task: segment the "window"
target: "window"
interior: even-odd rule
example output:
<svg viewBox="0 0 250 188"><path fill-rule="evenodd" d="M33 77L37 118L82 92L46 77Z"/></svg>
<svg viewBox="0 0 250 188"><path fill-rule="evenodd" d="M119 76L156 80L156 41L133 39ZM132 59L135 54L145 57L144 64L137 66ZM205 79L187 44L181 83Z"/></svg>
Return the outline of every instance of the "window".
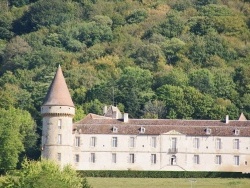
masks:
<svg viewBox="0 0 250 188"><path fill-rule="evenodd" d="M217 150L220 150L222 147L221 143L221 139L219 138L217 138L215 142L215 146Z"/></svg>
<svg viewBox="0 0 250 188"><path fill-rule="evenodd" d="M118 132L118 128L117 127L113 127L112 129L113 133L117 133Z"/></svg>
<svg viewBox="0 0 250 188"><path fill-rule="evenodd" d="M199 164L200 163L199 159L199 155L194 155L194 164Z"/></svg>
<svg viewBox="0 0 250 188"><path fill-rule="evenodd" d="M60 161L61 161L61 153L57 153L57 160Z"/></svg>
<svg viewBox="0 0 250 188"><path fill-rule="evenodd" d="M194 138L193 142L194 140L194 148L197 149L199 148L199 138Z"/></svg>
<svg viewBox="0 0 250 188"><path fill-rule="evenodd" d="M112 137L112 147L117 147L117 137Z"/></svg>
<svg viewBox="0 0 250 188"><path fill-rule="evenodd" d="M222 160L221 155L216 155L215 158L215 162L217 165L221 165Z"/></svg>
<svg viewBox="0 0 250 188"><path fill-rule="evenodd" d="M58 143L58 144L62 144L62 135L60 134L58 134L58 141L57 139Z"/></svg>
<svg viewBox="0 0 250 188"><path fill-rule="evenodd" d="M95 163L96 162L95 153L91 153L90 160L91 163Z"/></svg>
<svg viewBox="0 0 250 188"><path fill-rule="evenodd" d="M156 137L151 137L151 147L156 148Z"/></svg>
<svg viewBox="0 0 250 188"><path fill-rule="evenodd" d="M112 153L112 163L116 163L116 153Z"/></svg>
<svg viewBox="0 0 250 188"><path fill-rule="evenodd" d="M61 129L62 127L62 119L59 119L58 122L58 129Z"/></svg>
<svg viewBox="0 0 250 188"><path fill-rule="evenodd" d="M129 147L135 147L135 137L130 137L129 142Z"/></svg>
<svg viewBox="0 0 250 188"><path fill-rule="evenodd" d="M145 128L143 127L142 126L139 130L139 132L143 134L144 132L145 134Z"/></svg>
<svg viewBox="0 0 250 188"><path fill-rule="evenodd" d="M239 139L234 139L233 142L233 149L239 149Z"/></svg>
<svg viewBox="0 0 250 188"><path fill-rule="evenodd" d="M135 155L133 154L129 154L129 163L134 163L135 161Z"/></svg>
<svg viewBox="0 0 250 188"><path fill-rule="evenodd" d="M177 146L177 138L171 138L171 149L176 150Z"/></svg>
<svg viewBox="0 0 250 188"><path fill-rule="evenodd" d="M75 157L75 162L78 163L79 161L79 154L76 154Z"/></svg>
<svg viewBox="0 0 250 188"><path fill-rule="evenodd" d="M80 147L80 137L75 137L75 145L76 147Z"/></svg>
<svg viewBox="0 0 250 188"><path fill-rule="evenodd" d="M234 131L235 135L239 135L240 134L240 130L239 129L235 129Z"/></svg>
<svg viewBox="0 0 250 188"><path fill-rule="evenodd" d="M90 140L90 146L92 147L96 147L96 137L91 137Z"/></svg>
<svg viewBox="0 0 250 188"><path fill-rule="evenodd" d="M234 165L237 165L238 166L240 161L239 160L239 156L234 156Z"/></svg>
<svg viewBox="0 0 250 188"><path fill-rule="evenodd" d="M151 154L151 164L156 164L156 154Z"/></svg>
<svg viewBox="0 0 250 188"><path fill-rule="evenodd" d="M211 128L206 128L206 134L209 135L213 132L212 131Z"/></svg>

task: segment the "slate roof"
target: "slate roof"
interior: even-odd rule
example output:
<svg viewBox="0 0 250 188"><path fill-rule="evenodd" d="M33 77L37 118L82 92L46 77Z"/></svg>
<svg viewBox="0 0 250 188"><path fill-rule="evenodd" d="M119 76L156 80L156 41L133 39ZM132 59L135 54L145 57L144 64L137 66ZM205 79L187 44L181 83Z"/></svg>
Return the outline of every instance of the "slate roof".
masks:
<svg viewBox="0 0 250 188"><path fill-rule="evenodd" d="M60 64L59 66L52 82L50 86L47 94L44 100L43 105L44 106L69 106L74 107L74 104L72 100L66 83L61 69Z"/></svg>
<svg viewBox="0 0 250 188"><path fill-rule="evenodd" d="M250 121L229 120L229 123L225 123L224 121L216 120L188 120L166 119L131 119L126 123L123 122L123 120L113 119L109 117L106 117L93 114L89 114L82 120L78 122L74 123L74 130L78 130L82 134L118 134L141 135L156 135L165 134L173 130L185 135L190 136L241 136L245 137L250 136ZM145 127L145 133L140 133L140 128ZM118 129L117 133L113 133L113 127L116 127ZM207 134L207 129L211 129L211 134ZM235 135L235 130L239 130L239 135Z"/></svg>

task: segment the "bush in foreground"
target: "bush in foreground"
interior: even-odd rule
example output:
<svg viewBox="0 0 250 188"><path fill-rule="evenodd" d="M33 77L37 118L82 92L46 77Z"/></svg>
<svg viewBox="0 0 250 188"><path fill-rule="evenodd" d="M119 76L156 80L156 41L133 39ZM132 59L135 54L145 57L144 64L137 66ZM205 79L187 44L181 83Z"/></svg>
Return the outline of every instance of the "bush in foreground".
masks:
<svg viewBox="0 0 250 188"><path fill-rule="evenodd" d="M31 161L25 160L22 165L22 167L20 170L16 170L8 173L6 178L3 183L3 187L10 188L42 188L46 187L53 188L91 188L86 179L79 176L76 171L69 166L65 166L62 170L59 165L52 161L45 160L39 161Z"/></svg>

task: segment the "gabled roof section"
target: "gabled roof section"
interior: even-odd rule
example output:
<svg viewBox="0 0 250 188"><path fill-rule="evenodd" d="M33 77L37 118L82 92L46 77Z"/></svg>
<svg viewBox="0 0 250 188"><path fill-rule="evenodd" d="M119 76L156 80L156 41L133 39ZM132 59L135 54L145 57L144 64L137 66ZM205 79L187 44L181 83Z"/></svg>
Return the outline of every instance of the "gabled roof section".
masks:
<svg viewBox="0 0 250 188"><path fill-rule="evenodd" d="M242 112L238 120L241 121L246 121L247 119L243 113Z"/></svg>
<svg viewBox="0 0 250 188"><path fill-rule="evenodd" d="M59 66L52 82L50 86L47 94L44 101L43 106L69 106L74 107L74 104L72 100L66 83L61 69L60 64Z"/></svg>

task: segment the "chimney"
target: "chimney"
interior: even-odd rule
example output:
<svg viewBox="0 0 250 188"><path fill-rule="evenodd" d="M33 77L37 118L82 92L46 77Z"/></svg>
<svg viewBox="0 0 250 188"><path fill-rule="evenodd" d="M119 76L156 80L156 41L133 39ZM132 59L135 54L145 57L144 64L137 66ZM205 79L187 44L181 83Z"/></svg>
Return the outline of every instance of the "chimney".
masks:
<svg viewBox="0 0 250 188"><path fill-rule="evenodd" d="M225 123L228 124L229 122L229 115L226 115Z"/></svg>
<svg viewBox="0 0 250 188"><path fill-rule="evenodd" d="M107 106L105 105L103 109L103 114L105 115L107 112Z"/></svg>
<svg viewBox="0 0 250 188"><path fill-rule="evenodd" d="M123 120L126 124L128 121L128 113L124 113L123 116Z"/></svg>

